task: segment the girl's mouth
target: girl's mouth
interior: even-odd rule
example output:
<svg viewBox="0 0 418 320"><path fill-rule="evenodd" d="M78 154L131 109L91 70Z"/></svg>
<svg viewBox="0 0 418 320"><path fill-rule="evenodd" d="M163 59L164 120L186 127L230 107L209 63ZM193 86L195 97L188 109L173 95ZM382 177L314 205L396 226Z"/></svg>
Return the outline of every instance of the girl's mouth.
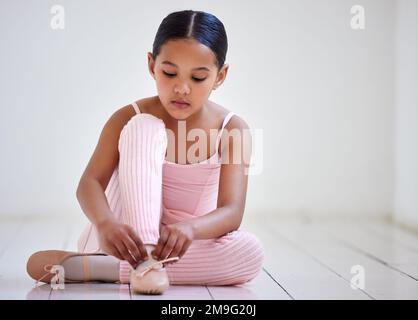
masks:
<svg viewBox="0 0 418 320"><path fill-rule="evenodd" d="M176 106L178 108L183 109L188 107L189 106L191 105L187 103L181 103L174 101L172 101L172 104Z"/></svg>

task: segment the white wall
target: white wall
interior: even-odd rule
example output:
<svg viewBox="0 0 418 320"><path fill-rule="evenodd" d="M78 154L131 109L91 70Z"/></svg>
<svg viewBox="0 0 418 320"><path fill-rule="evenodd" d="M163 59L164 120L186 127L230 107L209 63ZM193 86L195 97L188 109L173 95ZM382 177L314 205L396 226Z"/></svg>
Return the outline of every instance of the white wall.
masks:
<svg viewBox="0 0 418 320"><path fill-rule="evenodd" d="M262 174L250 177L247 204L247 214L271 212L284 215L308 214L314 216L384 216L391 213L393 205L393 184L394 44L394 2L390 0L348 1L323 0L319 1L158 1L129 1L73 0L51 1L1 0L0 5L0 71L0 144L1 148L0 215L36 214L72 214L81 212L75 197L76 186L96 143L104 122L116 109L139 98L156 94L155 85L147 70L145 53L151 50L155 33L161 21L169 12L186 9L206 10L216 15L225 23L230 45L227 61L231 66L227 81L210 98L242 116L252 127L264 129L264 169ZM350 28L350 7L355 4L363 4L366 10L366 30L355 31ZM62 4L66 11L66 30L55 31L50 28L50 7L54 4Z"/></svg>
<svg viewBox="0 0 418 320"><path fill-rule="evenodd" d="M418 229L418 57L418 1L414 0L404 0L398 1L397 10L396 37L397 41L396 46L397 50L396 55L396 68L397 72L396 77L396 112L395 116L396 122L396 154L395 167L396 173L394 217L395 221Z"/></svg>

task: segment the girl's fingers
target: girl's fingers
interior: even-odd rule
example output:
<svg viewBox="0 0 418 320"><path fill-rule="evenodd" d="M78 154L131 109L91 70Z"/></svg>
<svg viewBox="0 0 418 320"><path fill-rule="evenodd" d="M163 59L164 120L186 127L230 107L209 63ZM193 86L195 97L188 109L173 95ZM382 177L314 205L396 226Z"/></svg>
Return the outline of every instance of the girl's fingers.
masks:
<svg viewBox="0 0 418 320"><path fill-rule="evenodd" d="M113 245L112 246L110 252L110 254L119 259L119 260L123 260L123 258L118 249Z"/></svg>
<svg viewBox="0 0 418 320"><path fill-rule="evenodd" d="M178 257L181 258L182 258L186 251L187 251L191 244L191 242L187 242L187 240L183 245L181 250L178 254Z"/></svg>
<svg viewBox="0 0 418 320"><path fill-rule="evenodd" d="M123 242L128 251L128 253L130 253L134 259L137 264L142 258L138 248L135 243L130 237L129 235L126 235L126 237L124 237Z"/></svg>
<svg viewBox="0 0 418 320"><path fill-rule="evenodd" d="M176 246L177 238L175 234L170 234L169 238L168 239L165 244L164 248L163 248L159 257L159 260L162 260L167 258L175 247Z"/></svg>
<svg viewBox="0 0 418 320"><path fill-rule="evenodd" d="M144 245L139 237L135 232L129 225L128 228L128 233L131 238L135 243L137 248L138 248L140 256L140 260L144 260L148 259L148 254Z"/></svg>
<svg viewBox="0 0 418 320"><path fill-rule="evenodd" d="M131 265L131 266L135 268L137 263L129 252L124 243L115 242L115 247L116 247L123 258L120 260L123 260L128 261Z"/></svg>
<svg viewBox="0 0 418 320"><path fill-rule="evenodd" d="M159 260L160 258L161 253L169 237L169 232L167 228L162 228L161 231L160 237L157 244L156 248L152 251L152 255L154 258Z"/></svg>
<svg viewBox="0 0 418 320"><path fill-rule="evenodd" d="M183 236L182 238L178 238L174 248L173 249L170 254L168 258L177 257L178 257L186 241L186 240Z"/></svg>

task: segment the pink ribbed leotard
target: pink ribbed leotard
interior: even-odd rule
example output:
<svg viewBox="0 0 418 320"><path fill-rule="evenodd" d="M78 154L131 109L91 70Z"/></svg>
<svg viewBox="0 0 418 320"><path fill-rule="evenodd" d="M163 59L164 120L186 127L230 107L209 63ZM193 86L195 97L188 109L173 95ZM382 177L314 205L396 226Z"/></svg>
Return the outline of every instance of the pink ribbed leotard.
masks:
<svg viewBox="0 0 418 320"><path fill-rule="evenodd" d="M105 191L109 206L118 219L134 228L145 245L158 243L160 223L166 225L189 219L209 213L217 208L217 203L221 165L218 149L222 131L233 115L230 111L225 118L216 140L216 151L211 157L201 162L190 164L179 164L166 161L167 137L164 122L153 115L141 112L137 104L132 104L137 114L131 118L121 131L119 142L119 163L114 172ZM238 229L216 239L194 240L184 255L178 262L166 266L171 284L229 285L243 283L252 279L260 272L264 258L264 251L260 242L254 235L242 229ZM78 251L83 252L100 251L96 228L88 223L78 242ZM125 261L120 262L120 282L125 283L129 282L130 265Z"/></svg>

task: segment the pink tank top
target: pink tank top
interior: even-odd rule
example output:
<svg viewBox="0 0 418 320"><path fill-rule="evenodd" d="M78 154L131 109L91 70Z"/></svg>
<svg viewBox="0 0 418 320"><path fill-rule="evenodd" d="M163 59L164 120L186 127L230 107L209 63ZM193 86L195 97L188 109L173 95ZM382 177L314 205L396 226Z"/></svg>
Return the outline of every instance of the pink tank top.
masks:
<svg viewBox="0 0 418 320"><path fill-rule="evenodd" d="M219 180L221 167L220 158L218 150L221 136L224 128L234 114L233 112L229 112L223 121L221 129L218 133L216 140L216 152L209 158L201 162L190 164L179 164L165 160L163 164L162 191L161 222L164 224L172 224L190 218L203 215L217 209L217 202L219 186ZM131 104L137 113L142 113L135 102Z"/></svg>

